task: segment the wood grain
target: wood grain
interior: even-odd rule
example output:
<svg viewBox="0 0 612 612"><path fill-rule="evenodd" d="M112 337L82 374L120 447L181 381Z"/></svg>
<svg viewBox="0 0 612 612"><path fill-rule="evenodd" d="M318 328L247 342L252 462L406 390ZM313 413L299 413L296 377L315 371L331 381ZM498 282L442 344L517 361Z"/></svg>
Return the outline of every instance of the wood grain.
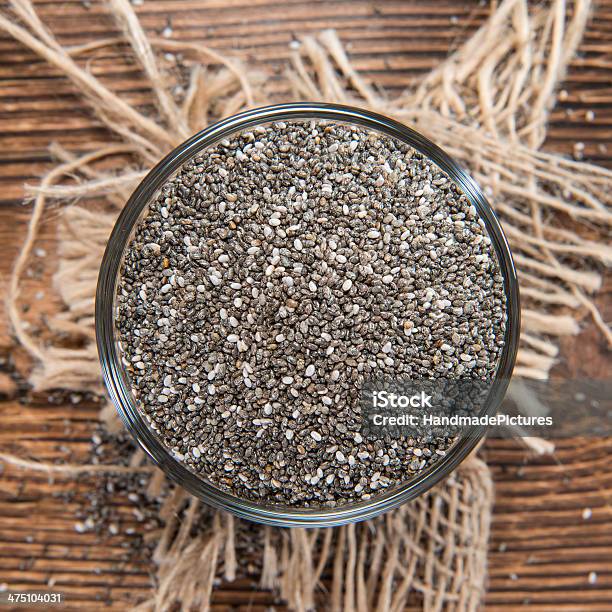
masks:
<svg viewBox="0 0 612 612"><path fill-rule="evenodd" d="M489 560L488 610L505 611L525 606L534 611L612 610L612 489L611 440L562 440L554 457L533 458L514 441L489 440L483 450L496 481L496 502ZM147 0L136 10L148 32L159 34L170 22L174 39L197 40L246 59L273 74L281 68L292 39L327 28L336 28L357 68L394 95L418 78L470 35L487 18L487 5L453 0L389 1L290 1L277 4L268 0ZM128 604L147 595L151 582L149 565L128 555L126 530L143 528L134 515L134 504L118 492L111 502L121 527L118 535L75 532L75 512L88 502L88 492L99 484L95 478L79 478L77 482L5 466L0 478L0 582L17 589L56 588L67 594L66 610L125 610ZM109 140L107 132L92 116L69 82L27 50L5 36L0 36L0 283L6 279L25 232L29 211L21 206L24 182L34 182L51 163L46 148L54 140L75 151L87 151ZM72 403L67 395L57 403L27 390L22 380L33 363L12 340L4 309L0 308L0 369L4 370L2 382L0 445L40 460L82 460L87 456L90 436L96 423L97 406L91 402ZM612 167L612 88L610 80L612 49L612 0L600 1L564 85L568 96L552 111L547 148L571 155L575 141L584 142L586 158ZM77 44L118 33L103 3L36 1L41 16L63 44ZM45 254L35 258L21 288L32 325L40 325L43 312L62 307L50 284L56 240L55 227L59 210L48 210L37 245ZM558 375L609 376L609 353L587 319L580 337L564 340ZM90 65L92 72L134 104L146 109L151 103L138 71L124 56L107 50L96 55ZM275 603L271 594L260 590L249 578L216 589L212 609L263 611ZM598 304L609 309L611 291L608 282ZM590 584L589 573L596 572L597 582ZM593 121L586 121L589 109L595 112ZM409 609L420 609L416 600Z"/></svg>

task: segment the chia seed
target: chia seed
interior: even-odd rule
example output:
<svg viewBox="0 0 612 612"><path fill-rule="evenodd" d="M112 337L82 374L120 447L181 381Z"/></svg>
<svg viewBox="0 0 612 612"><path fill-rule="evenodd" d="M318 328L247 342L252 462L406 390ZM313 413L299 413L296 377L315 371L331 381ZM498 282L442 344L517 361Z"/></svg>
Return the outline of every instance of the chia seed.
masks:
<svg viewBox="0 0 612 612"><path fill-rule="evenodd" d="M372 497L408 480L445 455L454 440L370 439L362 432L359 392L367 378L376 376L437 378L467 374L484 377L494 374L503 348L505 317L503 282L494 250L482 220L456 184L430 160L402 142L362 128L324 122L284 122L242 132L192 158L162 188L135 231L124 258L119 282L117 324L126 368L143 413L168 450L193 471L220 488L250 500L299 506L331 506Z"/></svg>

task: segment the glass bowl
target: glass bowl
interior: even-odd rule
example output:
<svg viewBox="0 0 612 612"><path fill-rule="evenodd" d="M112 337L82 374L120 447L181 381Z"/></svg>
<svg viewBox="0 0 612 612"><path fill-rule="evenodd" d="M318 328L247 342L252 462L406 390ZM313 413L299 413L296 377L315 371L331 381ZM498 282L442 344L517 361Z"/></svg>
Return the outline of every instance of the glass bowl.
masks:
<svg viewBox="0 0 612 612"><path fill-rule="evenodd" d="M452 444L446 455L408 481L370 499L330 508L319 507L297 508L253 502L225 492L191 471L171 454L153 431L138 406L122 363L115 326L116 292L123 255L133 235L135 226L146 212L148 203L155 197L162 186L182 165L199 152L236 132L258 125L278 121L305 120L327 120L355 125L377 131L404 142L430 159L458 185L483 220L497 255L503 280L506 299L506 318L505 343L491 387L481 414L494 414L503 399L516 359L520 325L519 293L516 273L509 247L497 217L477 184L457 163L432 142L410 128L382 115L351 107L322 103L291 103L250 110L223 120L198 133L171 152L147 175L132 195L118 218L111 235L101 264L96 295L95 320L97 343L104 381L111 399L125 425L150 459L166 473L168 477L211 506L228 511L242 518L269 525L289 527L318 527L333 526L369 519L398 506L422 494L454 470L474 448L485 432L485 427L475 427Z"/></svg>

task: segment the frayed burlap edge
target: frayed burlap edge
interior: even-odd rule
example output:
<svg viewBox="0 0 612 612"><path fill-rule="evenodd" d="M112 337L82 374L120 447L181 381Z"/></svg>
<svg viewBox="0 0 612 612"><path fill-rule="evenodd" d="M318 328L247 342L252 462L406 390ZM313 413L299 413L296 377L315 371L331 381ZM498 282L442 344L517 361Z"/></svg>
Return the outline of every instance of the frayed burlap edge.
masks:
<svg viewBox="0 0 612 612"><path fill-rule="evenodd" d="M586 308L610 344L612 334L589 297L602 283L596 266L612 262L612 251L606 243L585 238L576 225L606 229L610 227L609 188L612 174L606 170L539 151L557 86L581 38L589 9L589 1L575 1L570 14L561 0L532 10L524 0L505 0L469 41L405 95L391 100L363 80L352 67L334 31L302 39L300 49L293 52L285 77L297 98L348 103L371 108L417 127L467 166L486 191L503 222L518 264L524 302L523 331L516 373L525 377L546 378L557 354L555 337L579 332L577 317ZM8 299L9 315L18 339L39 363L30 380L39 390L60 387L101 391L93 331L93 296L99 262L116 212L96 213L87 204L101 198L118 210L149 167L172 147L213 119L268 100L265 78L201 45L146 37L127 0L109 0L110 8L125 35L64 50L40 21L29 0L10 2L17 21L0 14L0 27L62 71L87 99L96 115L122 142L78 157L56 145L51 149L59 164L31 191L34 202L29 232L12 274ZM263 587L276 588L295 610L313 608L315 590L325 566L332 565L331 609L400 609L413 591L422 593L426 609L475 609L483 592L492 492L488 468L473 456L437 490L385 517L357 526L318 531L262 529ZM158 587L154 598L142 607L163 610L175 601L207 607L218 563L229 580L236 574L234 541L241 531L227 515L217 514L193 537L193 524L200 504L176 488L165 504L166 527L155 556L158 567ZM51 342L43 346L29 335L18 308L19 281L28 260L47 201L81 202L64 210L55 286L68 308L48 321L50 332L79 339L80 349L63 348ZM159 113L159 121L144 116L105 87L78 62L103 46L129 45L150 85ZM170 76L159 67L154 50L181 53L192 61L188 85L180 103L169 92ZM0 458L26 469L50 469L4 453ZM118 173L98 170L97 161L116 158ZM80 472L89 466L63 466L63 473ZM159 471L151 478L150 493L160 486ZM117 425L113 418L106 419L110 428ZM547 450L542 441L533 448ZM179 507L183 522L176 524ZM126 157L134 161L126 171Z"/></svg>

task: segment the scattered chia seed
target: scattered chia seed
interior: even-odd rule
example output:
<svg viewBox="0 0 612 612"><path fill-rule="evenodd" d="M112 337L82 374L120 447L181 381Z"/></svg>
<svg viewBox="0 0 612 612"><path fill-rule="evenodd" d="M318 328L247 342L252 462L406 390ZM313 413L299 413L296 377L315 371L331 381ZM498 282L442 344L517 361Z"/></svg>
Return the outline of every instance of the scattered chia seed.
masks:
<svg viewBox="0 0 612 612"><path fill-rule="evenodd" d="M365 380L374 376L409 377L492 376L504 346L505 314L503 282L493 247L482 222L462 192L437 166L407 145L361 128L322 122L289 122L255 127L197 155L163 186L128 246L119 282L117 323L126 368L145 416L173 455L217 486L249 500L298 506L331 506L371 497L409 479L444 455L454 440L369 439L362 433L359 394Z"/></svg>
<svg viewBox="0 0 612 612"><path fill-rule="evenodd" d="M592 511L591 508L587 508L589 507L585 508L584 508L582 513L582 517L584 520L588 520L591 519L592 515Z"/></svg>

